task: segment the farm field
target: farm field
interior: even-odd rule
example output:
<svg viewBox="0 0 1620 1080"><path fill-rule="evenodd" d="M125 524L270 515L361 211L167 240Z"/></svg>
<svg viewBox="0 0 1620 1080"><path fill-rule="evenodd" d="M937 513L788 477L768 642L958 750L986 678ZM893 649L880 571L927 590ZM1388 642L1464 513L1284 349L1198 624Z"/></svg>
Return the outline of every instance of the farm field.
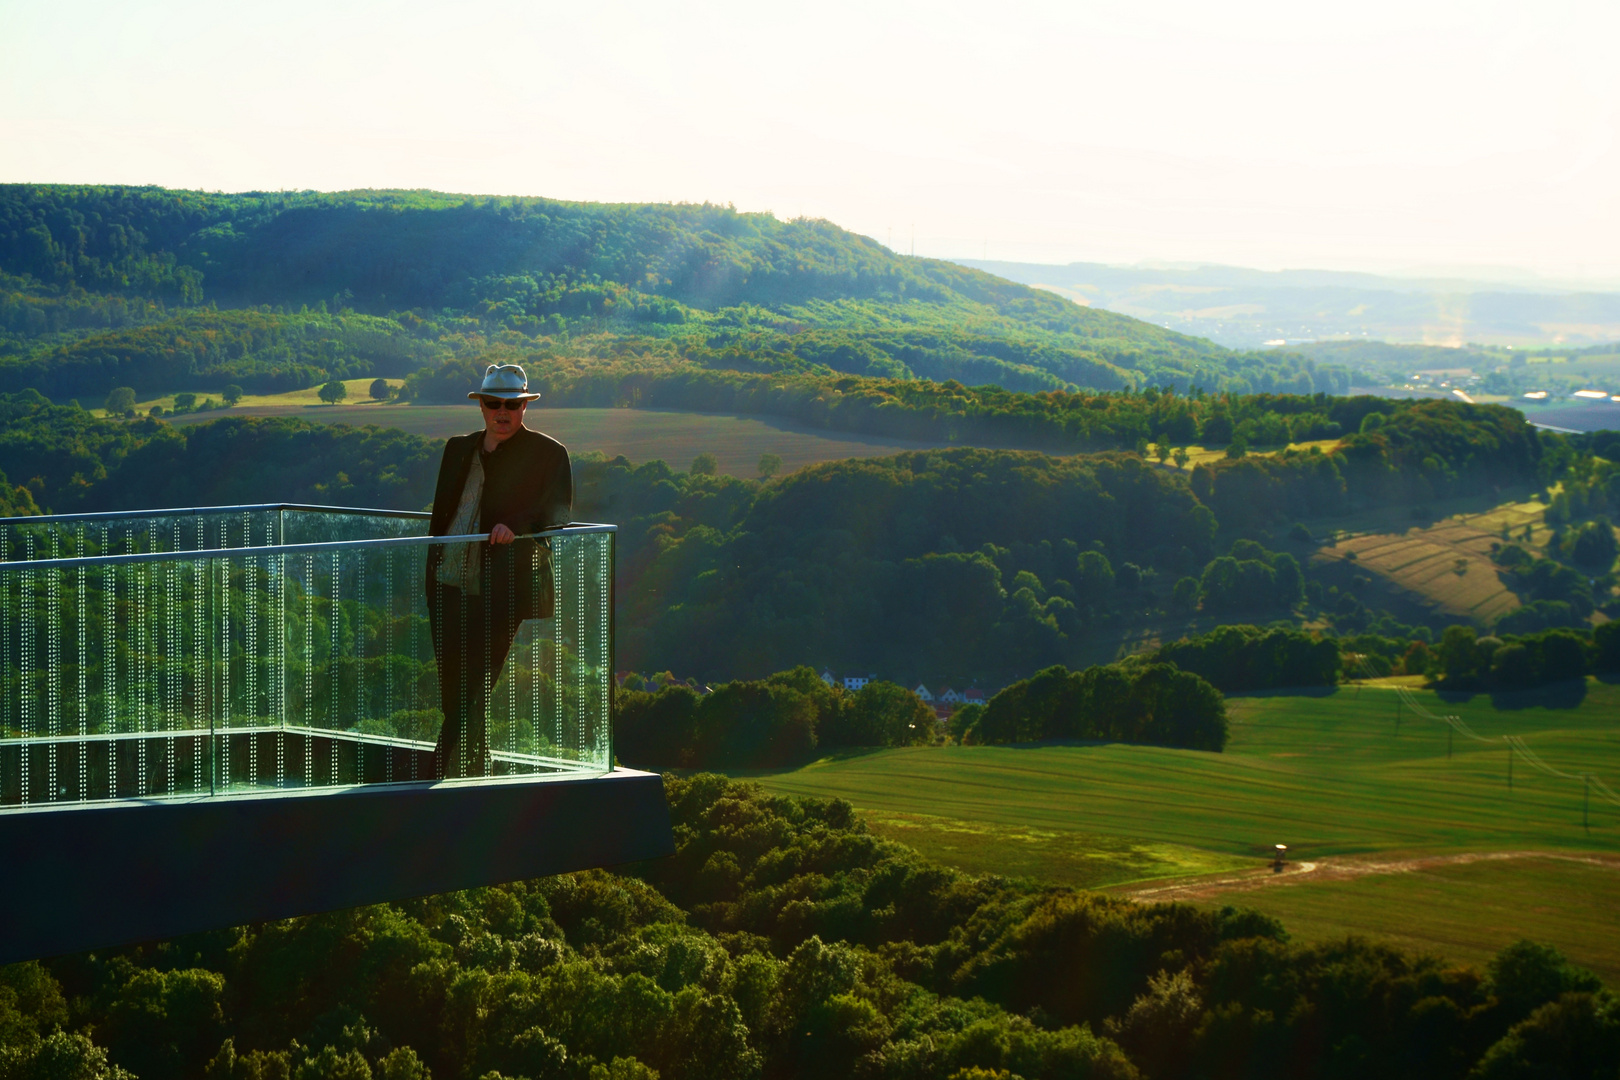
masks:
<svg viewBox="0 0 1620 1080"><path fill-rule="evenodd" d="M526 423L559 439L576 455L597 451L611 458L621 454L637 463L660 459L683 471L700 452L714 453L721 473L744 477L756 477L759 458L767 452L782 457L784 473L818 462L854 457L887 455L913 449L930 449L946 445L816 429L771 417L646 410L587 408L530 409ZM477 429L482 424L474 405L439 405L319 404L311 390L298 392L311 398L307 403L241 404L231 409L191 414L173 418L175 424L201 423L227 416L293 416L324 423L375 424L437 439Z"/></svg>
<svg viewBox="0 0 1620 1080"><path fill-rule="evenodd" d="M1533 500L1506 502L1480 512L1459 514L1422 526L1409 525L1375 532L1378 522L1359 523L1374 526L1361 533L1350 523L1339 523L1354 534L1313 552L1312 563L1327 565L1351 561L1392 587L1415 596L1437 613L1460 621L1473 620L1485 625L1522 604L1517 595L1509 590L1490 558L1492 543L1501 543L1504 525L1515 542L1539 553L1548 534L1543 526L1545 505ZM1526 543L1522 538L1525 526L1533 528L1534 539Z"/></svg>
<svg viewBox="0 0 1620 1080"><path fill-rule="evenodd" d="M1532 498L1529 488L1509 489L1497 497L1474 497L1442 501L1428 507L1420 520L1405 508L1373 508L1331 518L1308 519L1305 523L1318 538L1338 537L1327 544L1294 547L1295 554L1316 564L1317 569L1363 570L1398 600L1415 603L1430 613L1455 621L1476 620L1484 624L1521 605L1518 596L1509 589L1490 559L1491 544L1503 542L1504 528L1513 542L1541 555L1551 534L1545 523L1546 504ZM1523 537L1528 526L1532 538Z"/></svg>
<svg viewBox="0 0 1620 1080"><path fill-rule="evenodd" d="M222 407L199 414L190 414L177 418L177 422L197 422L239 412L249 408L309 408L331 409L318 396L319 386L272 395L247 395L239 399L238 404L230 409ZM369 387L374 380L370 378L343 380L346 392L345 404L335 407L347 409L363 407L376 410L386 404L369 398ZM138 401L135 411L144 416L154 404L167 411L173 408L175 395L171 393L156 396ZM217 403L222 401L222 395L218 390L211 392L197 392L198 402L211 398ZM385 379L391 388L397 389L404 381L400 379ZM91 411L103 416L105 411L99 408Z"/></svg>
<svg viewBox="0 0 1620 1080"><path fill-rule="evenodd" d="M662 410L583 408L550 409L531 406L528 423L564 442L576 454L599 452L611 458L621 454L637 463L661 459L678 469L686 469L698 453L715 453L721 474L756 477L760 455L773 452L783 459L782 472L790 472L810 464L852 457L883 456L908 450L933 449L949 445L942 441L921 441L827 430L772 416L694 413ZM321 423L376 424L439 440L474 429L480 422L472 405L407 405L376 402L369 398L370 379L345 380L347 397L341 404L329 405L319 400L317 386L277 395L248 395L232 407L165 417L176 426L202 423L228 416L297 417ZM1190 446L1188 467L1224 456L1224 450ZM139 401L136 412L144 415L155 405L172 410L174 394ZM1314 443L1291 444L1294 449L1331 448L1338 440L1326 440ZM1282 446L1251 449L1257 456L1280 451ZM396 389L402 380L387 380Z"/></svg>
<svg viewBox="0 0 1620 1080"><path fill-rule="evenodd" d="M1555 768L1593 773L1620 789L1620 686L1590 680L1516 695L1446 695L1414 690L1430 712L1458 715L1489 744L1448 738L1446 727L1412 716L1388 685L1343 686L1318 693L1270 693L1231 698L1232 738L1225 754L1106 744L907 748L829 758L796 770L753 777L773 793L843 797L859 807L875 832L909 843L933 859L976 872L995 871L1094 887L1120 887L1257 865L1277 842L1289 844L1291 859L1310 861L1511 851L1611 855L1620 853L1620 807L1592 798L1589 831L1582 828L1582 785L1543 775L1516 759L1511 790L1503 735L1515 734ZM1477 959L1519 936L1545 935L1536 908L1556 904L1565 889L1606 879L1558 865L1539 879L1516 864L1490 862L1383 877L1307 881L1209 900L1247 904L1301 920L1301 935L1402 932L1458 959ZM1620 953L1620 907L1582 893L1575 905L1600 909L1569 946L1570 956L1594 965ZM1447 897L1473 880L1492 914L1457 914ZM1408 897L1387 916L1367 909L1370 890ZM1532 880L1546 880L1547 888L1526 891Z"/></svg>
<svg viewBox="0 0 1620 1080"><path fill-rule="evenodd" d="M1551 944L1599 974L1609 985L1620 987L1620 935L1613 898L1620 894L1620 856L1503 853L1481 858L1471 856L1388 860L1353 859L1319 862L1314 872L1276 876L1262 870L1235 887L1200 888L1196 883L1170 890L1119 890L1130 896L1249 907L1280 918L1296 941L1327 941L1352 933L1482 966L1495 952L1523 936Z"/></svg>

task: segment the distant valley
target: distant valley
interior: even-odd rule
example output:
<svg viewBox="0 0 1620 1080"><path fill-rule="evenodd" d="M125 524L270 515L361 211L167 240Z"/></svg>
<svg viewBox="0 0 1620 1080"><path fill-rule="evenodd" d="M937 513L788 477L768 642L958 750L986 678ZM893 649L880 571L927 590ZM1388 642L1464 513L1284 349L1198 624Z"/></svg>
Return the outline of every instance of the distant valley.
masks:
<svg viewBox="0 0 1620 1080"><path fill-rule="evenodd" d="M1620 340L1620 292L1586 291L1530 282L1509 284L1451 279L1404 278L1357 273L1308 270L1263 271L1223 266L1162 268L1081 263L1058 265L962 259L961 264L1065 296L1075 302L1131 316L1183 333L1205 337L1230 348L1245 349L1286 342L1291 345L1327 339L1351 338L1447 346L1475 343L1504 346L1587 345Z"/></svg>

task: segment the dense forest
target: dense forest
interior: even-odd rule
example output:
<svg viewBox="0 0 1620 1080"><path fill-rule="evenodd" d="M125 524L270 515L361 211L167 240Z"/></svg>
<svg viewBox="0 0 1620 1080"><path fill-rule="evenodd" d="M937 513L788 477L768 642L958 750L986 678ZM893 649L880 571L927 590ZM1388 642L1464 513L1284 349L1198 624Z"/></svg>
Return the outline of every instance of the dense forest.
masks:
<svg viewBox="0 0 1620 1080"><path fill-rule="evenodd" d="M1355 939L1296 945L1273 919L1245 911L1153 904L952 871L869 834L846 802L766 797L752 786L705 774L666 781L678 852L619 874L595 871L191 936L170 942L0 968L0 1077L12 1080L722 1080L813 1078L1032 1080L1383 1076L1395 1080L1612 1076L1620 1060L1620 1005L1595 977L1546 947L1521 941L1479 971Z"/></svg>
<svg viewBox="0 0 1620 1080"><path fill-rule="evenodd" d="M613 205L400 192L220 194L141 188L0 185L0 388L98 400L119 384L145 391L216 390L227 380L256 391L310 385L341 375L401 375L424 364L490 355L632 360L641 367L951 380L1031 391L1169 386L1234 391L1341 392L1349 386L1345 370L1294 356L1237 352L945 262L905 257L823 221L789 221L707 205Z"/></svg>
<svg viewBox="0 0 1620 1080"><path fill-rule="evenodd" d="M963 448L825 463L776 480L754 481L598 457L576 462L576 518L619 523L621 667L677 671L706 680L765 677L803 664L880 672L899 681L977 679L994 686L1056 663L1075 665L1087 635L1134 620L1295 621L1307 612L1346 633L1375 632L1402 639L1446 629L1395 623L1353 579L1331 580L1308 568L1317 540L1289 523L1366 504L1426 506L1435 499L1568 476L1572 495L1556 505L1571 520L1554 558L1530 558L1513 543L1499 546L1501 572L1530 602L1498 630L1518 634L1580 624L1611 597L1613 554L1582 521L1608 509L1609 464L1555 436L1539 436L1511 410L1444 402L1370 403L1329 399L1325 409L1360 408L1363 422L1333 450L1230 456L1187 471L1119 452L1056 458L1030 452ZM0 463L13 504L62 512L286 501L421 509L429 500L441 447L397 430L230 418L180 429L154 419L106 421L28 392L0 397Z"/></svg>

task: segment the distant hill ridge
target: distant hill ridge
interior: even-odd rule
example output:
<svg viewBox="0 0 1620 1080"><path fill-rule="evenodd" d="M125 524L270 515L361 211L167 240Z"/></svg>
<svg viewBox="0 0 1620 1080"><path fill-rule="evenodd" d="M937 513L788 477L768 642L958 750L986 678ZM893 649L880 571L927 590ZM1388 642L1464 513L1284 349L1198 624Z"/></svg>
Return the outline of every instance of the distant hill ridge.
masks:
<svg viewBox="0 0 1620 1080"><path fill-rule="evenodd" d="M252 380L278 372L277 387L326 377L395 374L497 345L751 371L819 372L999 385L1012 390L1125 389L1159 385L1238 391L1343 392L1349 380L1340 369L1298 357L1238 352L953 263L906 257L824 221L779 219L708 204L601 204L392 191L215 194L154 188L3 184L0 197L0 388L93 395L123 383ZM177 325L176 316L206 306L259 309L259 324ZM172 356L160 376L127 359L153 348ZM355 323L366 315L391 325ZM127 338L144 326L145 343Z"/></svg>

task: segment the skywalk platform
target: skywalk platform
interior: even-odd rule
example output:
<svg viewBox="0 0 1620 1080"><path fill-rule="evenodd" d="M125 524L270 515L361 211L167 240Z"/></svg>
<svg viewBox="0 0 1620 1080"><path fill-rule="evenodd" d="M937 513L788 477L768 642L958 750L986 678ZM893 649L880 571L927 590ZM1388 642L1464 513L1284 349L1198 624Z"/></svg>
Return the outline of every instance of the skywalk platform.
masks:
<svg viewBox="0 0 1620 1080"><path fill-rule="evenodd" d="M425 537L426 515L327 507L272 505L0 520L0 854L7 871L0 893L0 963L659 857L674 849L661 777L612 767L614 528L587 524L551 530L489 556L515 560L505 581L524 573L556 596L554 616L523 623L501 672L483 685L490 754L476 779L435 780L434 742L442 722L434 637L423 585L433 545L482 542L483 537Z"/></svg>

